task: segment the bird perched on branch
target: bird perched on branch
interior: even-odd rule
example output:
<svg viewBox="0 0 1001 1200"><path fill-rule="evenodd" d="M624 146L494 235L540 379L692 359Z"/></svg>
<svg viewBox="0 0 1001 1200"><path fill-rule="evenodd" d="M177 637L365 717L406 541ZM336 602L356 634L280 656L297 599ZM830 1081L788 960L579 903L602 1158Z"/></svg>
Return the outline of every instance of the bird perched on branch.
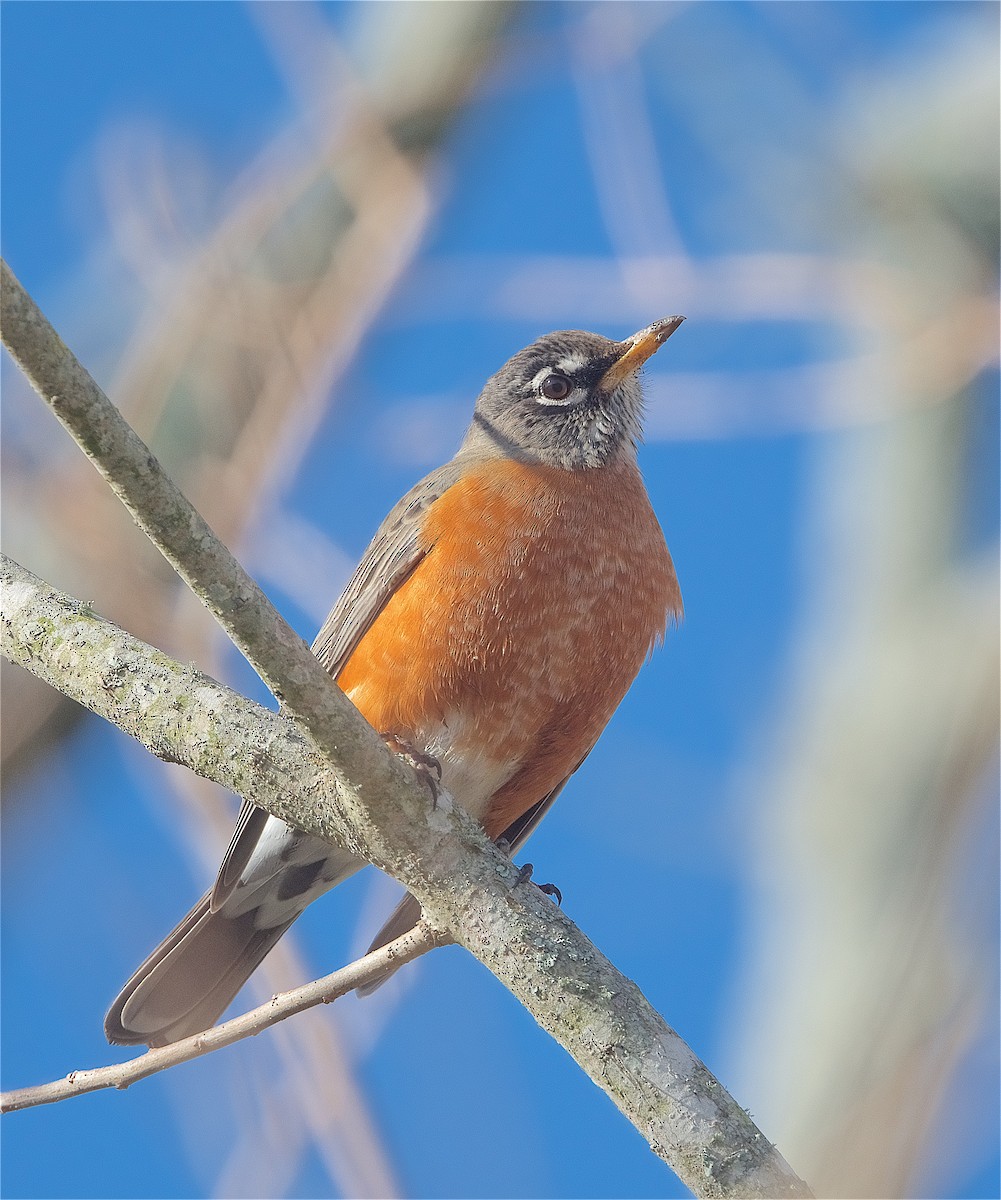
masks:
<svg viewBox="0 0 1001 1200"><path fill-rule="evenodd" d="M639 369L684 320L669 316L621 342L578 330L549 333L515 355L484 386L457 456L413 487L386 517L316 639L313 651L368 721L394 746L440 769L442 785L512 854L524 843L589 752L670 619L681 617L682 601L671 558L638 469L636 451L643 416ZM164 1045L212 1026L259 963L309 903L365 865L360 860L245 803L214 886L131 977L107 1015L105 1030L111 1042ZM380 931L372 948L399 937L420 919L419 904L407 895Z"/></svg>

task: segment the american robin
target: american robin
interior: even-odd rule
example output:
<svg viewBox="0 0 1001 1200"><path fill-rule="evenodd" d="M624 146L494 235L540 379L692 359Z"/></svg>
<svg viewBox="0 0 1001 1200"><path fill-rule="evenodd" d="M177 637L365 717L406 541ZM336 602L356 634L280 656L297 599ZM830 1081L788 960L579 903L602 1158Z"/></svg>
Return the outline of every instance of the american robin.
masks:
<svg viewBox="0 0 1001 1200"><path fill-rule="evenodd" d="M314 652L368 721L391 743L439 765L442 784L512 854L524 843L593 746L650 651L683 608L675 570L636 463L643 405L638 370L684 320L669 316L621 342L578 330L549 333L515 355L486 384L475 405L471 425L456 456L416 485L387 516L313 644ZM365 865L345 851L302 833L246 802L214 886L128 981L107 1016L105 1030L110 1042L165 1044L210 1027L275 943L309 903ZM375 938L373 948L401 935L419 919L419 904L407 895Z"/></svg>

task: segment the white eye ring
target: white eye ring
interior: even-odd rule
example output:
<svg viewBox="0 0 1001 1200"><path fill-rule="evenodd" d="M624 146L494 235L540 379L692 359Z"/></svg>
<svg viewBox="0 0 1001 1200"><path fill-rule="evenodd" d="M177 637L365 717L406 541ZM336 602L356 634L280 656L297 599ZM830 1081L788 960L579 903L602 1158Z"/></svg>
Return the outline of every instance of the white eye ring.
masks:
<svg viewBox="0 0 1001 1200"><path fill-rule="evenodd" d="M564 406L572 402L572 398L577 390L571 380L564 374L552 368L546 368L538 374L533 382L534 388L537 393L539 403L552 406Z"/></svg>

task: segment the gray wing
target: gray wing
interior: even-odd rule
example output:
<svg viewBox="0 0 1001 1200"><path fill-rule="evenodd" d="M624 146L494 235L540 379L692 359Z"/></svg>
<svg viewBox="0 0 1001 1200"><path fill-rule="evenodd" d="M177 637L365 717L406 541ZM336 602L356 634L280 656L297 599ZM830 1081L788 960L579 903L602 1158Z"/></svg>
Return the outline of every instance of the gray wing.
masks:
<svg viewBox="0 0 1001 1200"><path fill-rule="evenodd" d="M312 651L334 677L339 673L362 638L390 598L414 570L429 548L419 545L419 535L427 512L437 499L455 483L463 472L465 464L456 458L427 476L406 494L387 515L351 577L343 593L330 612L313 643Z"/></svg>
<svg viewBox="0 0 1001 1200"><path fill-rule="evenodd" d="M460 476L466 464L454 459L422 479L393 508L382 523L314 641L312 651L332 676L337 677L360 641L396 590L404 583L429 549L418 542L426 511ZM270 817L250 801L243 804L232 839L223 860L211 897L211 910L218 911L246 873L256 874L252 861ZM288 838L294 840L302 836L289 828ZM269 865L275 856L267 855Z"/></svg>

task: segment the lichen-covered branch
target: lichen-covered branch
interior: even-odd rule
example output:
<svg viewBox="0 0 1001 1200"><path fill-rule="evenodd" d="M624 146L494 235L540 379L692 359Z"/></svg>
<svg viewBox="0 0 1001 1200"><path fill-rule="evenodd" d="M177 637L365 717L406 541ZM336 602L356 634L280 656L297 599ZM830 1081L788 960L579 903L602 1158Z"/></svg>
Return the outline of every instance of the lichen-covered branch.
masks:
<svg viewBox="0 0 1001 1200"><path fill-rule="evenodd" d="M457 939L478 955L507 985L621 1109L696 1194L708 1196L793 1196L810 1194L744 1112L641 996L542 893L520 881L518 873L461 810L434 809L419 787L414 813L385 814L385 835L413 845L424 839L424 853L400 877L411 887L425 871L422 890L441 889L427 907L436 928L454 930ZM126 731L159 757L181 764L233 790L312 833L353 844L344 797L353 785L332 775L323 758L287 717L270 711L107 623L78 601L55 590L7 558L0 567L0 652Z"/></svg>
<svg viewBox="0 0 1001 1200"><path fill-rule="evenodd" d="M4 263L2 279L3 339L36 388L103 472L144 529L192 586L284 704L285 716L256 707L255 723L246 725L248 701L103 623L70 598L52 591L11 563L3 569L4 652L128 730L161 756L190 765L306 831L346 846L394 875L417 896L431 929L450 934L485 963L609 1096L693 1191L700 1196L802 1196L810 1193L743 1111L641 995L538 889L526 883L468 815L446 799L434 806L407 766L393 757L166 476L147 449L60 340Z"/></svg>
<svg viewBox="0 0 1001 1200"><path fill-rule="evenodd" d="M182 765L240 795L247 795L282 819L293 819L310 833L332 840L343 839L348 827L342 809L342 783L291 720L236 693L190 665L180 663L96 615L88 605L54 589L8 557L0 555L0 653L126 732L159 758Z"/></svg>
<svg viewBox="0 0 1001 1200"><path fill-rule="evenodd" d="M0 322L3 344L39 394L83 450L143 530L210 611L287 710L309 731L326 756L385 787L407 788L408 773L387 754L379 738L358 716L345 696L332 683L303 640L296 635L172 481L159 462L63 342L4 261L0 259Z"/></svg>

